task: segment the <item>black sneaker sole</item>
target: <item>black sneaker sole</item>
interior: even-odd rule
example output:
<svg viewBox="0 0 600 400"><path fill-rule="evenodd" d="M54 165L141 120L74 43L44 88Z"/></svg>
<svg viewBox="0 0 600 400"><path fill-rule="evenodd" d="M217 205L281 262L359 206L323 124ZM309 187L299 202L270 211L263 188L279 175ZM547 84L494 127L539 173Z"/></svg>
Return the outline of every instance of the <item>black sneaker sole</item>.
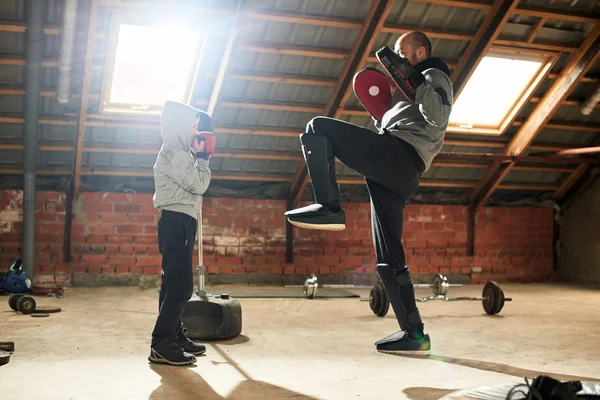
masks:
<svg viewBox="0 0 600 400"><path fill-rule="evenodd" d="M151 354L148 358L149 361L156 364L163 364L175 366L185 366L194 364L198 360L194 359L189 361L183 361L179 362L175 361L171 361L161 356L160 355L160 354L155 351L152 352L159 356L160 357L153 357Z"/></svg>
<svg viewBox="0 0 600 400"><path fill-rule="evenodd" d="M316 230L337 231L341 231L345 230L345 224L319 224L303 222L295 221L288 218L288 222L291 224L301 228Z"/></svg>
<svg viewBox="0 0 600 400"><path fill-rule="evenodd" d="M206 349L204 350L194 352L190 351L186 351L187 353L192 354L197 356L198 355L202 355L206 353Z"/></svg>
<svg viewBox="0 0 600 400"><path fill-rule="evenodd" d="M380 349L376 350L381 353L391 354L396 355L419 356L426 357L424 356L428 356L431 354L431 350L378 350Z"/></svg>

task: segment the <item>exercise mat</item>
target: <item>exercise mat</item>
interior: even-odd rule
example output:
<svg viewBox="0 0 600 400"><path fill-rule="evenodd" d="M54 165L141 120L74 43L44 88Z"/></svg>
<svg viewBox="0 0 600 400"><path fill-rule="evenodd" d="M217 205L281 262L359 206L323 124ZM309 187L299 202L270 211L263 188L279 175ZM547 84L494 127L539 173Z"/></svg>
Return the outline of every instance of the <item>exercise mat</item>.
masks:
<svg viewBox="0 0 600 400"><path fill-rule="evenodd" d="M228 288L225 290L220 290L217 288L213 288L213 293L222 292L227 293L233 298L305 298L306 296L302 287L237 287L235 288ZM360 297L359 295L345 290L330 288L319 288L317 293L316 298L355 298Z"/></svg>

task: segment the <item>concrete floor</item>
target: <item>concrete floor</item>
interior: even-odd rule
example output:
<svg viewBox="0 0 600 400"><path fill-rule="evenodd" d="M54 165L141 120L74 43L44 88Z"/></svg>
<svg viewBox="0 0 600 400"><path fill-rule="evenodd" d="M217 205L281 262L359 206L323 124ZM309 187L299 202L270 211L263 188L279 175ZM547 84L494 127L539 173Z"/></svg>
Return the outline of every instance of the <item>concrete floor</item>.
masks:
<svg viewBox="0 0 600 400"><path fill-rule="evenodd" d="M17 314L8 308L8 296L0 297L0 341L15 340L16 349L8 365L0 367L1 398L36 399L220 399L239 400L268 399L436 399L456 389L510 382L523 383L523 376L532 377L544 373L562 380L573 379L600 381L600 312L600 291L555 285L503 285L504 292L513 299L497 317L485 316L480 302L419 302L427 331L431 334L434 354L429 358L412 358L376 353L373 342L398 329L392 310L384 319L372 314L367 303L354 299L241 299L244 320L242 336L228 343L209 344L206 356L200 357L196 366L188 368L150 365L147 360L150 333L155 319L157 291L131 288L67 289L63 299L37 297L39 305L60 305L63 311L48 318L35 318ZM449 296L480 296L481 286L450 287ZM430 295L429 289L418 289L417 296ZM212 288L216 294L223 289Z"/></svg>

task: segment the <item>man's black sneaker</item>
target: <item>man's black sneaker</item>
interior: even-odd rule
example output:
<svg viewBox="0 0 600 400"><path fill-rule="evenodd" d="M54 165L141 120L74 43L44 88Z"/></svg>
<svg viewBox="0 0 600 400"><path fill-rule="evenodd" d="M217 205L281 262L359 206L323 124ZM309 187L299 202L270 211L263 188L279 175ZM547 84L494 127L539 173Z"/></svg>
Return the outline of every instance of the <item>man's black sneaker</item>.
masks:
<svg viewBox="0 0 600 400"><path fill-rule="evenodd" d="M175 366L184 366L193 364L197 361L194 355L184 352L180 346L175 342L170 342L169 344L158 348L152 347L148 359L152 363L172 365Z"/></svg>
<svg viewBox="0 0 600 400"><path fill-rule="evenodd" d="M422 333L413 333L409 335L408 332L400 330L391 335L376 342L377 351L384 353L407 355L426 356L430 354L431 350L430 336Z"/></svg>
<svg viewBox="0 0 600 400"><path fill-rule="evenodd" d="M177 344L181 347L183 351L195 355L200 355L206 353L206 348L204 345L195 343L186 336L185 333L180 333L178 337Z"/></svg>
<svg viewBox="0 0 600 400"><path fill-rule="evenodd" d="M313 204L308 206L288 211L285 214L288 220L291 224L302 228L320 230L337 231L341 231L345 229L346 216L344 210L334 211L327 207L320 204Z"/></svg>

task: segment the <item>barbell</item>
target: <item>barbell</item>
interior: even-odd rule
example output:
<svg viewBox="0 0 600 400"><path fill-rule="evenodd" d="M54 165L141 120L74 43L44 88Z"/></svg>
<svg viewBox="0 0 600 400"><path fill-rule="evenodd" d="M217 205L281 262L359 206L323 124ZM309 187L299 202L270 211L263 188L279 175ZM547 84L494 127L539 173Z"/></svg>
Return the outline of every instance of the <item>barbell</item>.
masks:
<svg viewBox="0 0 600 400"><path fill-rule="evenodd" d="M437 295L421 298L416 298L416 301L423 302L432 300L451 301L481 301L485 312L489 315L494 315L499 313L502 309L506 301L512 301L512 298L506 298L502 289L496 282L490 281L484 285L481 297L458 297L450 298L445 295ZM381 283L379 283L371 289L369 298L361 298L360 301L369 301L371 310L378 316L383 317L386 315L389 309L389 300Z"/></svg>
<svg viewBox="0 0 600 400"><path fill-rule="evenodd" d="M447 277L441 274L436 274L433 279L431 284L414 284L413 287L427 287L432 289L434 296L446 296L449 287L463 286L460 284L449 284ZM317 277L315 274L311 274L305 281L303 287L304 296L308 299L315 299L319 286ZM323 285L323 287L334 287L341 288L345 287L356 288L359 286L347 285Z"/></svg>

